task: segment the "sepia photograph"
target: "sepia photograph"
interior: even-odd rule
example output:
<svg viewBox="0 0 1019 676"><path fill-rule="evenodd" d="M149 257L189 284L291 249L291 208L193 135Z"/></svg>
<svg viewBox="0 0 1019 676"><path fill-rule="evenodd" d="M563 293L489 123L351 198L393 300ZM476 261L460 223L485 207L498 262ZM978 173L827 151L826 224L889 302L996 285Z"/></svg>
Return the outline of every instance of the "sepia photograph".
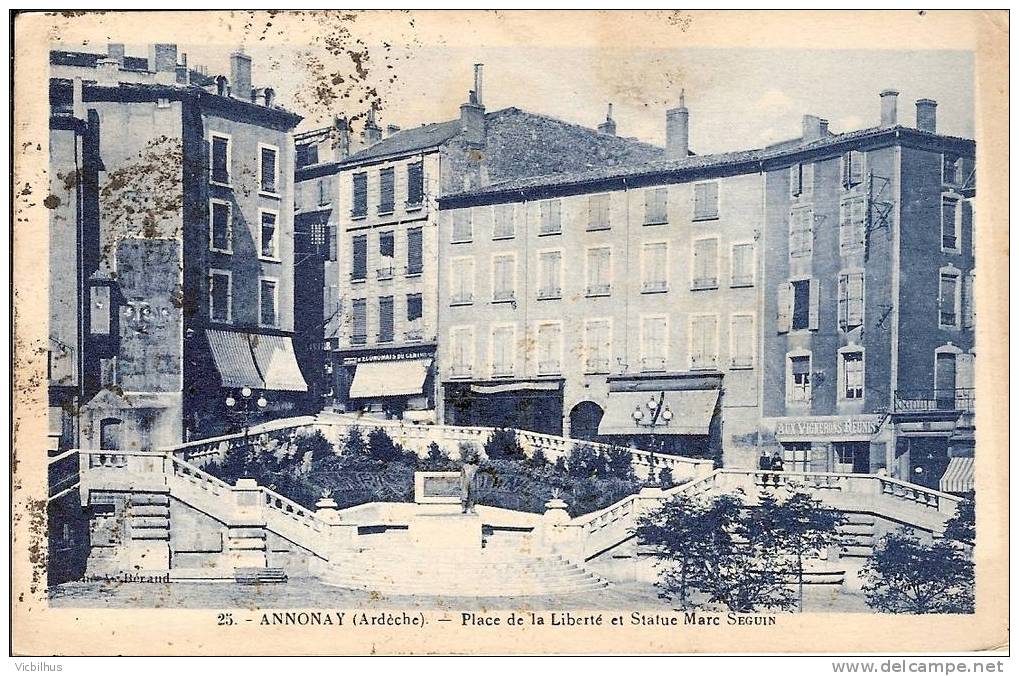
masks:
<svg viewBox="0 0 1019 676"><path fill-rule="evenodd" d="M1006 648L1007 563L1007 417L1007 342L1007 99L980 74L990 69L1007 90L1007 12L203 11L183 12L24 13L13 17L14 171L13 624L23 654L541 653L964 650ZM122 647L97 637L141 616L151 629L178 616L199 644L134 633ZM287 637L343 627L330 644L303 647ZM30 627L50 615L69 631L63 639ZM816 34L767 42L766 26ZM800 630L820 636L815 647L793 646ZM902 42L877 44L880 32L895 28ZM456 643L471 628L482 642Z"/></svg>

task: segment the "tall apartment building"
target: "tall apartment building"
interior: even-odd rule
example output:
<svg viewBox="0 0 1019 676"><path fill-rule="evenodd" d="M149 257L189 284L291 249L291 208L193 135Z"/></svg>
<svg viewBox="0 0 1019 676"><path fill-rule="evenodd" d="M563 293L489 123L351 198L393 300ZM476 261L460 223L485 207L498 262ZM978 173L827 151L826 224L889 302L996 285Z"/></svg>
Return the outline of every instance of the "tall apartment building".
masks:
<svg viewBox="0 0 1019 676"><path fill-rule="evenodd" d="M296 172L301 196L298 230L322 230L318 241L327 242L322 264L325 289L322 308L308 315L323 317L323 338L328 351L324 363L326 404L344 410L366 410L414 420L435 420L437 383L434 365L438 340L438 290L445 282L437 238L438 197L516 177L584 169L593 166L620 166L645 162L661 157L662 149L616 135L611 113L597 131L513 108L487 113L483 104L480 65L475 70L475 86L457 119L403 130L388 126L385 136L370 117L359 139L354 138L347 120L338 120L334 130L310 133L297 152L305 162Z"/></svg>
<svg viewBox="0 0 1019 676"><path fill-rule="evenodd" d="M755 467L761 451L783 453L789 469L870 472L884 468L891 475L936 486L944 476L961 477L954 489L966 484L966 456L972 457L972 250L973 141L936 134L933 101L917 102L917 129L898 125L894 92L884 92L879 126L842 134L831 134L824 119L805 115L802 137L761 149L716 155L686 156L688 114L682 105L667 114L668 159L641 166L508 181L440 199L439 253L447 278L439 285L440 335L446 343L439 356L444 421L455 424L507 425L697 455L721 456L726 466ZM649 427L648 401L665 403L673 417ZM948 455L961 456L949 472Z"/></svg>
<svg viewBox="0 0 1019 676"><path fill-rule="evenodd" d="M51 190L56 199L50 222L51 266L50 404L55 447L150 448L238 427L244 423L226 401L248 387L267 401L263 411L252 403L253 417L290 414L304 406L306 385L295 358L293 346L293 128L301 118L274 105L271 89L251 87L251 58L239 52L231 56L231 76L210 77L180 62L175 44L152 45L148 59L126 56L123 45L110 45L107 54L61 51L51 52Z"/></svg>

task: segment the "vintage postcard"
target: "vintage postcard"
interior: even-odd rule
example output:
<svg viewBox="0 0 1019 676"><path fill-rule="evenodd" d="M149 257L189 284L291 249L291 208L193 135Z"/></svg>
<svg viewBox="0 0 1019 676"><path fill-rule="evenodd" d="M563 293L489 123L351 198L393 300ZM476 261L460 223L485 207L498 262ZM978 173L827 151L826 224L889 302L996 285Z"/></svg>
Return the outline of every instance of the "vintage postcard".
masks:
<svg viewBox="0 0 1019 676"><path fill-rule="evenodd" d="M33 12L14 15L12 584L13 650L18 655L907 652L1001 650L1008 644L1007 12L694 12L670 11L315 11Z"/></svg>

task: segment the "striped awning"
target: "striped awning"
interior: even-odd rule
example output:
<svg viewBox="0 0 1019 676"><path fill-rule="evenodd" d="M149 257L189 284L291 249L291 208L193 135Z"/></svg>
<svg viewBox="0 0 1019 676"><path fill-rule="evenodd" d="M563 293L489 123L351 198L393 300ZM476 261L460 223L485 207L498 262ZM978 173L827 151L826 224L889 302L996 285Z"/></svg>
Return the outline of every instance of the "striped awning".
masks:
<svg viewBox="0 0 1019 676"><path fill-rule="evenodd" d="M374 362L364 362L357 365L353 381L348 394L351 399L378 397L419 395L423 393L424 384L432 362L431 358L421 358L417 359L393 360Z"/></svg>
<svg viewBox="0 0 1019 676"><path fill-rule="evenodd" d="M265 388L269 390L306 392L308 388L297 361L292 342L289 336L253 334L249 337L256 365L265 382Z"/></svg>
<svg viewBox="0 0 1019 676"><path fill-rule="evenodd" d="M205 329L211 352L223 387L232 388L250 387L255 388L264 388L265 384L255 363L251 347L249 343L250 333Z"/></svg>
<svg viewBox="0 0 1019 676"><path fill-rule="evenodd" d="M940 490L947 493L964 493L974 490L974 457L955 457L950 459L945 472L940 481Z"/></svg>

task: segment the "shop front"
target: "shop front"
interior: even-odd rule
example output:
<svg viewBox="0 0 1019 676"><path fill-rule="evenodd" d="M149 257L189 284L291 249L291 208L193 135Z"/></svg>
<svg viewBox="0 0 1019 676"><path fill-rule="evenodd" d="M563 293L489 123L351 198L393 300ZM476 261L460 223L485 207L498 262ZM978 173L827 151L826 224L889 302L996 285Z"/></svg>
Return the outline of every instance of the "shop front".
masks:
<svg viewBox="0 0 1019 676"><path fill-rule="evenodd" d="M854 415L850 416L814 416L774 418L763 420L765 437L772 433L781 450L784 470L802 472L826 472L872 474L887 466L886 450L888 444L882 429L883 415Z"/></svg>
<svg viewBox="0 0 1019 676"><path fill-rule="evenodd" d="M445 423L460 426L474 426L521 429L551 435L563 435L563 380L559 378L506 381L451 381L443 384L444 410Z"/></svg>
<svg viewBox="0 0 1019 676"><path fill-rule="evenodd" d="M415 346L409 349L350 351L337 353L334 363L334 400L337 407L345 411L381 414L387 417L422 423L435 423L434 366L435 346Z"/></svg>

